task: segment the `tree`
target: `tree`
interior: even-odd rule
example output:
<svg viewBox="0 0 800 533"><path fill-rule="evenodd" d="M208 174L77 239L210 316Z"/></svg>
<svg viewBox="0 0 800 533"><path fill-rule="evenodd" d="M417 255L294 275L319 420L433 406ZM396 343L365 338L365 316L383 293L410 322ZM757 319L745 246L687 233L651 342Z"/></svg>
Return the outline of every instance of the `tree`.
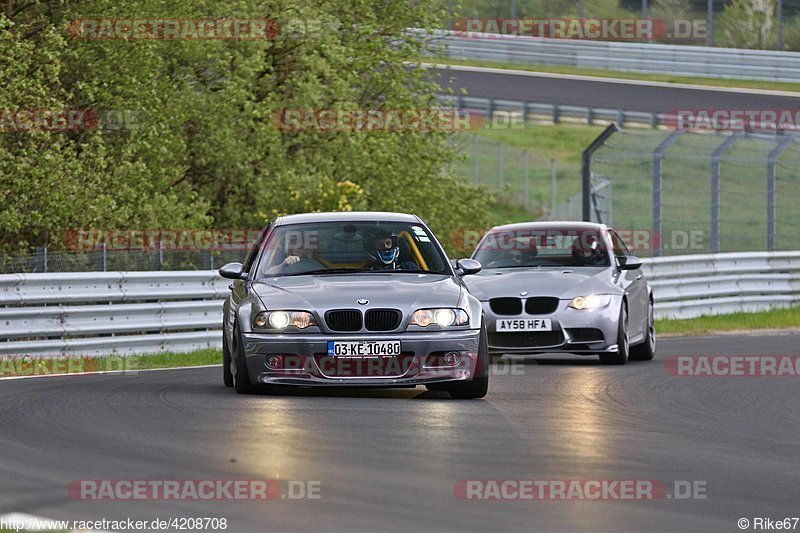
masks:
<svg viewBox="0 0 800 533"><path fill-rule="evenodd" d="M724 10L721 16L720 25L726 46L738 48L759 49L765 49L773 46L775 30L774 26L775 0L733 0Z"/></svg>
<svg viewBox="0 0 800 533"><path fill-rule="evenodd" d="M24 9L8 0L0 17L0 45L6 53L0 59L0 109L83 109L129 113L137 119L135 126L111 133L102 127L69 132L19 131L0 135L0 245L5 252L21 252L34 245L60 246L65 233L74 228L255 228L277 214L301 211L367 209L393 209L415 212L426 218L436 231L448 232L460 226L486 225L485 192L443 173L454 154L444 132L281 131L272 119L286 109L339 109L430 110L440 87L424 68L410 68L403 62L418 57L423 49L437 46L431 37L406 35L406 27L437 27L447 14L438 0L413 2L353 0L236 0L222 3L215 0L142 0L134 5L108 0L34 2ZM251 41L155 40L76 40L67 33L70 21L82 18L186 18L231 17L249 19L266 17L279 21L282 30L272 39Z"/></svg>

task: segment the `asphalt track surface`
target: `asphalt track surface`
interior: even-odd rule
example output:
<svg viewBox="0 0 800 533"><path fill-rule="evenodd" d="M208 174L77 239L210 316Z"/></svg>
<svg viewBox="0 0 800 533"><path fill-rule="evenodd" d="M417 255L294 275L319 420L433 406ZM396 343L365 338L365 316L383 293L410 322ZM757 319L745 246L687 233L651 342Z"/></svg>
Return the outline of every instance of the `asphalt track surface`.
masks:
<svg viewBox="0 0 800 533"><path fill-rule="evenodd" d="M439 83L444 88L451 87L455 94L461 94L461 88L466 89L468 96L486 97L543 103L661 113L684 110L800 110L800 92L793 96L763 92L738 92L714 89L709 87L687 88L657 84L639 84L627 80L607 81L593 81L587 77L574 77L526 72L516 74L504 73L497 69L466 69L456 66L449 69L439 68Z"/></svg>
<svg viewBox="0 0 800 533"><path fill-rule="evenodd" d="M300 389L278 396L239 396L221 385L220 367L149 372L127 375L74 376L0 381L0 514L19 511L56 519L149 519L173 517L226 517L231 531L319 530L369 530L706 531L737 531L738 518L769 517L774 519L800 516L800 377L674 377L664 370L668 355L800 355L798 335L767 336L732 336L660 340L657 359L618 367L601 366L592 358L549 356L526 359L525 364L496 367L485 400L455 401L423 389L361 390ZM67 482L81 479L271 479L320 481L320 499L256 501L80 501L67 497ZM455 482L468 479L605 480L662 480L671 492L675 479L706 483L706 499L639 501L464 501L453 496Z"/></svg>

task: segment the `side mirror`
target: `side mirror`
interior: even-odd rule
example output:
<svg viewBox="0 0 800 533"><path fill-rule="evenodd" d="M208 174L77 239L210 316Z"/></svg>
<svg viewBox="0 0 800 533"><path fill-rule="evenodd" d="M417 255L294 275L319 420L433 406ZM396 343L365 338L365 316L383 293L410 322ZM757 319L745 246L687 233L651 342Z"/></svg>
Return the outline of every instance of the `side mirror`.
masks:
<svg viewBox="0 0 800 533"><path fill-rule="evenodd" d="M457 273L460 275L468 275L475 274L481 271L482 267L481 263L473 259L464 258L457 261L456 264Z"/></svg>
<svg viewBox="0 0 800 533"><path fill-rule="evenodd" d="M622 256L617 258L620 270L632 270L639 269L643 264L640 258L633 256Z"/></svg>
<svg viewBox="0 0 800 533"><path fill-rule="evenodd" d="M244 267L242 263L237 262L233 262L225 265L219 269L219 273L222 277L230 279L247 279L247 274L243 272Z"/></svg>

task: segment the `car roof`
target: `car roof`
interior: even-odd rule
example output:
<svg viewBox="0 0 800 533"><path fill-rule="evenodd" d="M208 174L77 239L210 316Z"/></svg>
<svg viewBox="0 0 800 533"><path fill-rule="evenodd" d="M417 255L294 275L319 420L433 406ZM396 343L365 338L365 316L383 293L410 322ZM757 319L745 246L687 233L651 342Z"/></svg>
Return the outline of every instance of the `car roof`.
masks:
<svg viewBox="0 0 800 533"><path fill-rule="evenodd" d="M563 228L579 230L582 229L594 229L599 230L610 229L604 224L591 222L573 221L538 221L534 222L525 222L502 225L493 227L490 231L496 231L500 230L504 231L525 230L546 230L550 228Z"/></svg>
<svg viewBox="0 0 800 533"><path fill-rule="evenodd" d="M355 212L332 212L310 213L295 214L278 217L275 221L275 226L291 224L323 222L372 222L376 221L387 222L424 223L418 216L404 213L371 211L357 211Z"/></svg>

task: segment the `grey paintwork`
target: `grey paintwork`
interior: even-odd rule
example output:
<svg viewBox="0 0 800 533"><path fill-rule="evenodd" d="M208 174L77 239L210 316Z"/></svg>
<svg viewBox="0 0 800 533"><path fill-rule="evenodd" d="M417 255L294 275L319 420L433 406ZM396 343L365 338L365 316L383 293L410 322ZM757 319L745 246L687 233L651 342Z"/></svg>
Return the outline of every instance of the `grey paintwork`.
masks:
<svg viewBox="0 0 800 533"><path fill-rule="evenodd" d="M471 293L481 301L489 335L489 348L492 352L523 353L542 353L562 351L585 355L616 351L621 307L625 302L629 317L628 337L630 345L640 344L646 340L648 324L648 307L653 294L641 270L621 270L615 258L611 257L610 266L506 268L486 268L479 273L464 280ZM534 317L523 310L520 315L497 315L491 310L489 299L501 297L515 297L524 299L539 296L559 298L559 305L555 312L548 315L535 315L536 318L551 318L554 330L564 331L564 342L544 347L528 347L510 348L493 345L491 334L496 332L496 319L502 318ZM605 251L614 249L607 232L610 228L602 224L575 222L537 222L512 224L495 227L490 231L546 231L551 228L595 229L605 240ZM593 310L578 310L568 307L573 297L590 295L612 295L611 304L605 308ZM604 340L595 342L573 342L567 330L573 328L596 328L603 332ZM479 242L473 257L481 246Z"/></svg>
<svg viewBox="0 0 800 533"><path fill-rule="evenodd" d="M445 261L449 274L425 274L397 272L374 272L355 274L322 274L235 280L231 286L231 293L224 305L223 331L228 345L233 346L234 324L242 336L246 362L251 381L256 384L401 386L472 379L476 370L480 329L482 324L482 304L467 291L461 279L451 267L449 261ZM333 378L326 376L316 366L310 376L279 375L265 365L266 354L300 354L307 357L324 351L329 340L353 341L370 339L401 340L403 351L422 357L432 352L457 351L464 353L463 363L451 373L422 371L413 375L405 375L400 378L360 377ZM403 318L397 330L383 332L334 332L327 328L324 317L326 311L332 309L359 309L365 312L372 308L391 308L401 310ZM290 215L276 219L265 231L284 225L317 222L359 222L364 221L399 222L421 225L433 236L423 221L414 215L371 212L321 213ZM313 314L319 326L311 326L300 332L274 332L256 331L252 324L253 318L259 311L288 310L307 311ZM412 313L420 308L457 307L466 311L470 320L467 325L445 329L423 328L409 324ZM370 303L362 306L356 302L363 299ZM436 246L446 256L437 241Z"/></svg>

